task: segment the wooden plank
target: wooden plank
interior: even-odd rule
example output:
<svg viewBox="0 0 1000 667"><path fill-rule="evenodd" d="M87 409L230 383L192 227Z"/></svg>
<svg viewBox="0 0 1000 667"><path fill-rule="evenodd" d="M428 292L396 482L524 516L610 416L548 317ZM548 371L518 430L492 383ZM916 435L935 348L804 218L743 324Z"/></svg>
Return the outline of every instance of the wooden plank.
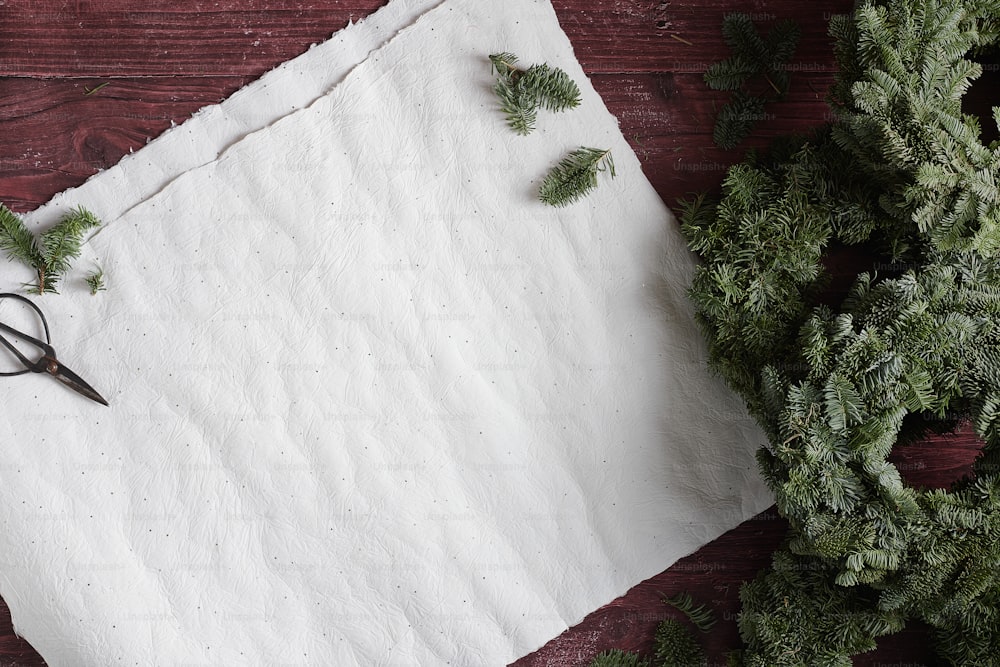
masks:
<svg viewBox="0 0 1000 667"><path fill-rule="evenodd" d="M737 149L725 151L712 144L711 135L717 110L729 99L726 93L707 89L700 73L652 73L592 74L590 78L610 111L618 118L621 131L639 158L646 176L668 206L673 207L677 200L692 193L717 189L729 166L741 160L747 148L764 149L776 137L792 133L806 134L829 121L829 110L823 99L834 75L828 73L792 76L788 97L769 105L751 137Z"/></svg>
<svg viewBox="0 0 1000 667"><path fill-rule="evenodd" d="M178 3L167 0L146 0L140 10L123 1L58 3L52 1L12 0L5 4L6 23L19 29L8 33L0 46L0 76L64 77L205 76L257 75L319 41L384 4L384 0L319 0L314 2L221 0ZM703 71L720 51L722 16L738 9L731 0L710 0L702 3L668 2L554 0L553 4L584 68L592 72ZM821 19L802 22L801 47L789 66L804 71L829 71L831 67L825 21L834 13L850 11L851 3L844 0L828 1L805 8L790 0L757 2L749 14L765 24L806 14Z"/></svg>
<svg viewBox="0 0 1000 667"><path fill-rule="evenodd" d="M385 0L353 0L347 3L334 0L318 0L309 2L220 0L177 3L170 0L95 2L81 0L72 3L26 0L12 0L4 6L6 25L19 27L8 31L0 45L0 75L69 78L156 76L163 77L257 75L302 51L385 4Z"/></svg>
<svg viewBox="0 0 1000 667"><path fill-rule="evenodd" d="M766 27L782 19L800 19L801 36L799 48L789 63L789 68L798 71L832 71L833 62L829 55L831 42L826 31L826 24L832 14L849 12L854 4L840 0L828 0L805 6L789 0L754 2L752 7L726 0L655 2L558 2L552 2L559 13L561 25L573 43L578 58L587 71L604 73L627 72L702 72L725 51L720 28L724 15L737 11L745 12Z"/></svg>

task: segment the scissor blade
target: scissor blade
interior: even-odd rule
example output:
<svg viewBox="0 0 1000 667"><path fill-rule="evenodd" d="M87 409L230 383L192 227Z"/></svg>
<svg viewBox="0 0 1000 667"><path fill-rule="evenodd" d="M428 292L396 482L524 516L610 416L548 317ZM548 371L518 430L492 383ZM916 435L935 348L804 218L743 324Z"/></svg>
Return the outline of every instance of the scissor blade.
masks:
<svg viewBox="0 0 1000 667"><path fill-rule="evenodd" d="M54 377L75 391L98 403L109 406L108 402L95 390L79 376L59 362L56 362L56 368L49 371Z"/></svg>

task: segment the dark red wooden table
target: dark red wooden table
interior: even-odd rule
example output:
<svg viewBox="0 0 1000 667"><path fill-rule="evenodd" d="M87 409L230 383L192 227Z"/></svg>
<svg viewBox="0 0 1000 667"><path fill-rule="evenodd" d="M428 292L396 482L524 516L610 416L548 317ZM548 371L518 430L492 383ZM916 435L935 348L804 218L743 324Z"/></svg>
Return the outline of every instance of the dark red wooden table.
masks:
<svg viewBox="0 0 1000 667"><path fill-rule="evenodd" d="M205 105L218 102L271 68L384 4L382 0L8 0L0 3L0 200L17 211L29 211L63 189L75 186ZM831 14L851 11L850 0L803 3L786 0L739 2L717 0L551 0L582 64L642 162L646 175L668 205L691 192L716 188L727 167L741 157L743 150L721 151L712 146L713 116L725 97L706 89L700 76L709 64L726 56L719 29L724 13L743 10L764 23L787 17L798 21L802 30L801 46L790 64L793 74L789 98L774 107L745 147L766 145L769 138L823 124L828 118L824 97L835 68L825 26ZM739 584L768 563L771 550L781 541L785 525L772 508L604 607L532 655L517 662L518 667L586 665L596 652L613 647L647 651L657 622L670 613L659 598L684 590L714 609L720 621L706 641L713 665L724 665L723 653L739 645L736 623ZM967 429L894 452L893 459L911 483L941 487L965 473L979 446ZM879 650L856 658L856 665L934 665L919 627L880 643ZM6 607L0 604L0 666L45 664L29 645L14 635Z"/></svg>

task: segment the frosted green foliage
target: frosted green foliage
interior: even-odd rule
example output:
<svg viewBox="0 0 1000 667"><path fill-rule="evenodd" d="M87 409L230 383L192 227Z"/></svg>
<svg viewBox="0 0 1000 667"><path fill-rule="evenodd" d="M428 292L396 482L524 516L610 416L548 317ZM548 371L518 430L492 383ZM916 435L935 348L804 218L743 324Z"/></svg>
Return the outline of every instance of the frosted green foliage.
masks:
<svg viewBox="0 0 1000 667"><path fill-rule="evenodd" d="M981 69L971 58L1000 40L1000 1L903 1L860 3L852 17L835 17L830 25L840 67L831 95L833 122L808 137L777 141L764 156L751 155L728 171L719 197L700 196L681 203L682 233L701 260L689 291L708 341L711 366L740 394L769 439L757 462L791 529L771 568L743 587L740 630L746 646L741 659L746 666L851 665L850 656L873 648L878 637L897 632L911 618L932 627L937 655L949 665L993 665L1000 654L1000 259L998 172L1000 144L981 145L977 119L961 114L961 96ZM887 458L895 444L931 431L947 431L965 420L985 444L969 476L940 491L910 488ZM858 246L873 257L872 268L857 275L845 300L825 298L826 264L835 246Z"/></svg>
<svg viewBox="0 0 1000 667"><path fill-rule="evenodd" d="M523 70L517 66L518 58L510 52L500 52L489 56L496 79L494 89L510 127L519 134L526 135L535 129L538 109L542 108L552 111L559 111L574 108L581 103L579 86L562 70L545 64L537 64Z"/></svg>
<svg viewBox="0 0 1000 667"><path fill-rule="evenodd" d="M598 186L598 172L608 172L612 179L616 174L610 150L580 147L564 158L548 174L539 188L539 197L544 203L559 207L565 206L578 200Z"/></svg>

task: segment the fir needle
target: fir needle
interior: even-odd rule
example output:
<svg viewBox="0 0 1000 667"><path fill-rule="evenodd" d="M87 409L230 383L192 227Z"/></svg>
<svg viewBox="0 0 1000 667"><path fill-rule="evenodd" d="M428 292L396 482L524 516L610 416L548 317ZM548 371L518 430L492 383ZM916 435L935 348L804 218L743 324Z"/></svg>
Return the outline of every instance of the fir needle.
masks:
<svg viewBox="0 0 1000 667"><path fill-rule="evenodd" d="M772 88L779 96L782 94L780 89L779 89L767 75L764 75L764 77L767 82Z"/></svg>
<svg viewBox="0 0 1000 667"><path fill-rule="evenodd" d="M110 84L110 82L105 82L91 89L89 88L85 88L84 96L90 96L104 88Z"/></svg>

